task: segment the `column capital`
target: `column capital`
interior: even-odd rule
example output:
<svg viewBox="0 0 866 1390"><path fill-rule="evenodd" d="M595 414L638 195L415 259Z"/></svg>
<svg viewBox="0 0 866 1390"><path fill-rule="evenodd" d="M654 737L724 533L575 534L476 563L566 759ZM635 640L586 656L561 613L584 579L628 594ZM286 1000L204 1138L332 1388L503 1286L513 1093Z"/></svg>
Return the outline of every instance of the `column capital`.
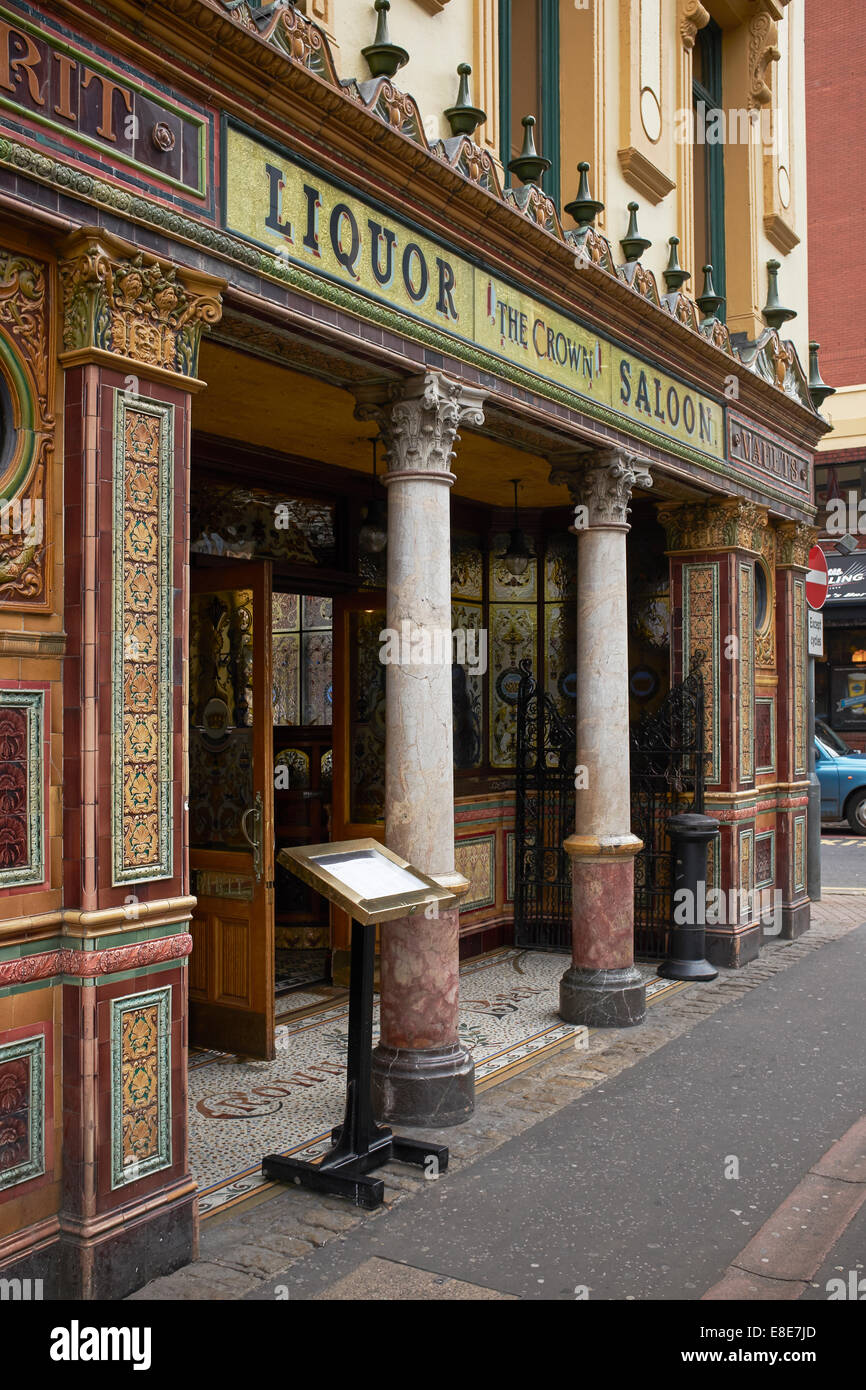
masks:
<svg viewBox="0 0 866 1390"><path fill-rule="evenodd" d="M642 460L617 447L605 447L585 452L564 452L551 458L550 483L565 483L575 504L576 523L575 529L625 527L633 488L651 488L651 475Z"/></svg>
<svg viewBox="0 0 866 1390"><path fill-rule="evenodd" d="M59 269L63 295L62 363L67 366L93 361L188 388L200 385L196 379L198 351L202 329L218 322L222 312L221 292L226 282L201 272L179 267L141 250L98 227L82 227L66 240L60 255Z"/></svg>
<svg viewBox="0 0 866 1390"><path fill-rule="evenodd" d="M388 471L381 481L386 484L397 479L415 477L452 484L456 479L450 468L459 425L466 423L479 428L484 422L483 405L486 393L482 389L466 385L439 372L430 371L397 383L375 382L355 388L357 419L375 421L379 426L385 447Z"/></svg>
<svg viewBox="0 0 866 1390"><path fill-rule="evenodd" d="M777 526L777 563L780 568L796 568L807 569L809 550L817 543L818 531L814 526L797 522L787 522Z"/></svg>
<svg viewBox="0 0 866 1390"><path fill-rule="evenodd" d="M767 509L745 499L729 498L686 503L670 502L660 504L657 509L658 518L666 533L668 552L681 552L685 553L732 550L745 550L760 554L764 549L768 520Z"/></svg>

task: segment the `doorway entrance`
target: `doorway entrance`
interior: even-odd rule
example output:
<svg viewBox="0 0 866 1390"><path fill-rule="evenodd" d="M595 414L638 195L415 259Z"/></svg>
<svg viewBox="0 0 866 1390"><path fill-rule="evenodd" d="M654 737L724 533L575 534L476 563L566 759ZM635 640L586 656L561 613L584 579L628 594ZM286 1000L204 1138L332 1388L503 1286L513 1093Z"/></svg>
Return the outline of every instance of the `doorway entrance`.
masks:
<svg viewBox="0 0 866 1390"><path fill-rule="evenodd" d="M275 576L272 561L220 559L197 556L191 571L189 702L189 822L191 889L197 898L189 979L191 1041L196 1045L265 1059L274 1057L275 1018L291 1011L293 993L331 981L334 950L343 947L349 924L277 861L281 848L371 833L384 783L384 672L378 660L378 633L384 621L380 594L311 594L297 577Z"/></svg>

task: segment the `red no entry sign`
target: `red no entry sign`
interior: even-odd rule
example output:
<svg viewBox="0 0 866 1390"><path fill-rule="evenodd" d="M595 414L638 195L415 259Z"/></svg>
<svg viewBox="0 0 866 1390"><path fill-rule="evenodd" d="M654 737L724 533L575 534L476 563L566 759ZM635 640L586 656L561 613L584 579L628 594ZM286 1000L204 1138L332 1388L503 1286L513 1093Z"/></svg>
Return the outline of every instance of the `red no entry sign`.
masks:
<svg viewBox="0 0 866 1390"><path fill-rule="evenodd" d="M820 610L824 605L827 595L829 578L827 562L823 550L818 545L811 547L808 558L808 572L806 578L806 595L808 603L813 610Z"/></svg>

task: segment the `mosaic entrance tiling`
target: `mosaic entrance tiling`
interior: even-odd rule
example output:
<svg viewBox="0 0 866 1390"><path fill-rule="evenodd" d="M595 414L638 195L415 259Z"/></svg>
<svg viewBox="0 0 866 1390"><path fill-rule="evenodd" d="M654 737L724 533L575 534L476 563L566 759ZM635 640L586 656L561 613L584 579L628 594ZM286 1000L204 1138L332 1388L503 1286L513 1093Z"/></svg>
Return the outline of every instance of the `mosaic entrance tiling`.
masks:
<svg viewBox="0 0 866 1390"><path fill-rule="evenodd" d="M272 1062L249 1061L214 1052L191 1052L189 1078L190 1114L190 1168L199 1183L199 1212L204 1218L266 1186L260 1170L261 1156L272 1151L315 1159L328 1148L330 1129L343 1118L348 1008L346 1000L289 1018L277 1026L277 1058ZM506 948L468 963L461 968L460 1037L475 1059L477 1090L497 1084L554 1052L580 1045L585 1029L562 1023L556 1012L560 978L568 962L568 955ZM652 967L641 967L650 1001L686 986L658 978ZM378 1006L374 1016L374 1040L378 1033Z"/></svg>

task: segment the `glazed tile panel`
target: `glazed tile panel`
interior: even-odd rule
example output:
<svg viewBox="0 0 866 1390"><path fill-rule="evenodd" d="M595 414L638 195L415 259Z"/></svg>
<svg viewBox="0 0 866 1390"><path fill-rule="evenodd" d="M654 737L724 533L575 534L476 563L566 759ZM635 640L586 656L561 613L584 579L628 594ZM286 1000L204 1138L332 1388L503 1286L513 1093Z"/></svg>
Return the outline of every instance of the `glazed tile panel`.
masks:
<svg viewBox="0 0 866 1390"><path fill-rule="evenodd" d="M116 394L114 480L113 745L113 882L119 884L170 877L172 872L171 825L171 762L172 740L171 662L173 410L167 405L120 393Z"/></svg>
<svg viewBox="0 0 866 1390"><path fill-rule="evenodd" d="M45 877L43 843L43 772L42 756L44 692L0 689L0 888L9 888L42 882Z"/></svg>
<svg viewBox="0 0 866 1390"><path fill-rule="evenodd" d="M112 1188L136 1181L171 1164L170 1115L170 1048L171 986L157 990L112 1000L111 1022L112 1096Z"/></svg>
<svg viewBox="0 0 866 1390"><path fill-rule="evenodd" d="M0 1045L0 1191L44 1173L44 1035Z"/></svg>

